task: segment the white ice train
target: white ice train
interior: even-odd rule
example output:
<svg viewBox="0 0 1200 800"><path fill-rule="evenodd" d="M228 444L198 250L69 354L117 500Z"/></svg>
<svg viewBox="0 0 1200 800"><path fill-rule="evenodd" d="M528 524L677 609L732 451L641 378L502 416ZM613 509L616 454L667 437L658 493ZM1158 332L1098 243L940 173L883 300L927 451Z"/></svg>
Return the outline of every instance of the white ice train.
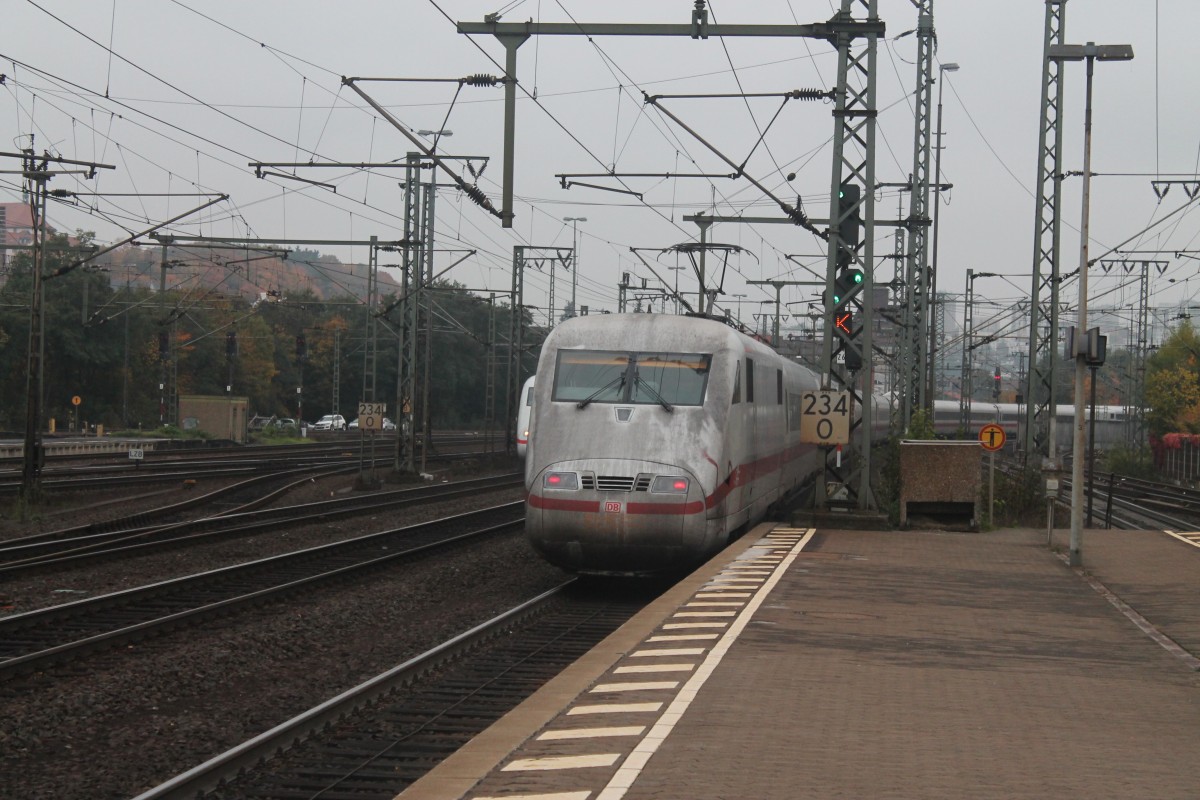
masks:
<svg viewBox="0 0 1200 800"><path fill-rule="evenodd" d="M525 459L531 428L531 414L533 403L533 395L536 376L532 376L525 381L519 396L517 424L516 429L516 445L517 457Z"/></svg>
<svg viewBox="0 0 1200 800"><path fill-rule="evenodd" d="M822 453L814 446L799 443L800 394L818 388L818 375L716 320L660 314L578 316L555 327L543 346L534 385L532 423L525 464L527 496L526 532L533 546L548 560L571 571L601 574L644 574L674 570L696 564L726 544L734 533L763 518L770 507L800 487L822 468Z"/></svg>
<svg viewBox="0 0 1200 800"><path fill-rule="evenodd" d="M1022 404L989 402L976 400L970 407L969 435L975 434L985 424L996 423L1005 429L1010 449L1018 448L1024 428L1027 406ZM1096 405L1095 443L1098 450L1126 444L1129 436L1129 415L1123 406ZM940 436L952 437L958 435L961 425L960 406L958 400L935 400L934 405L934 430ZM1068 452L1072 447L1074 430L1074 405L1058 404L1055 410L1056 441L1060 452ZM1089 419L1090 409L1085 414L1085 420Z"/></svg>

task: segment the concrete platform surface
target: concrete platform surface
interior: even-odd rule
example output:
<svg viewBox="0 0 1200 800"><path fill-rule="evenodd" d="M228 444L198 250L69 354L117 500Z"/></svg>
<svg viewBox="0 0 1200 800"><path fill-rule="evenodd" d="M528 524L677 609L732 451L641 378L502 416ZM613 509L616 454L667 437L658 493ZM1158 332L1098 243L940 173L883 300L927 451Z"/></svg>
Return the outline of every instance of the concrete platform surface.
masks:
<svg viewBox="0 0 1200 800"><path fill-rule="evenodd" d="M662 598L511 714L399 797L405 800L511 798L558 800L802 798L1200 798L1200 547L1161 532L1086 531L1083 550L1084 571L1070 570L1036 530L1005 530L981 534L768 529L762 525Z"/></svg>

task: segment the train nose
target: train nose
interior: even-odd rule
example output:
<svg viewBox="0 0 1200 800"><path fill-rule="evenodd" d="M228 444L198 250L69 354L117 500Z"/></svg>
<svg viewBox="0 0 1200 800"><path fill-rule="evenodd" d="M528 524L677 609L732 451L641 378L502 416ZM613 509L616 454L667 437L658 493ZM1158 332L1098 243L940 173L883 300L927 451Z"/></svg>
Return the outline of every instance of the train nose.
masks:
<svg viewBox="0 0 1200 800"><path fill-rule="evenodd" d="M665 571L690 562L689 554L696 546L692 530L705 528L705 506L699 482L684 469L646 462L610 461L563 462L549 466L533 480L527 502L526 531L531 543L549 561L569 570L614 574L641 574Z"/></svg>

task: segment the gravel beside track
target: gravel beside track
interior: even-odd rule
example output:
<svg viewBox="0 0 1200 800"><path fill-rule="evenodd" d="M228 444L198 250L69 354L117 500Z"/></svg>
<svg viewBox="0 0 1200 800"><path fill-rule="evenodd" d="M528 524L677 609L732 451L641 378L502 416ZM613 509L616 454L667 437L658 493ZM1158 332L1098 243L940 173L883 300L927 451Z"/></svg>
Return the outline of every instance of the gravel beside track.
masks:
<svg viewBox="0 0 1200 800"><path fill-rule="evenodd" d="M432 558L375 574L360 583L331 586L298 601L277 604L96 656L78 665L0 685L0 800L128 798L562 581L566 576L537 557L520 535L499 537L454 558ZM32 579L28 585L3 587L22 610L65 601L56 591L67 580L88 595L66 595L67 600L141 584L172 574L183 574L480 507L513 499L511 490L393 515L356 518L232 542L145 557L89 569L87 576L65 573ZM282 503L305 502L347 489L353 478L343 476L286 496Z"/></svg>
<svg viewBox="0 0 1200 800"><path fill-rule="evenodd" d="M200 572L327 543L374 531L412 525L463 511L522 499L523 489L516 488L480 494L469 500L458 499L396 511L386 510L379 513L316 523L306 526L275 529L263 534L201 544L91 565L86 568L42 572L29 577L6 579L0 590L0 617L29 611L144 585L151 582ZM272 506L300 504L352 493L353 476L340 475L314 481L276 501ZM398 485L386 484L380 491L395 490Z"/></svg>
<svg viewBox="0 0 1200 800"><path fill-rule="evenodd" d="M131 487L124 491L90 492L73 492L49 497L43 508L33 514L26 520L18 519L9 499L0 504L0 542L42 532L54 531L76 524L97 523L183 501L196 494L204 494L244 480L246 476L231 478L213 478L197 480L193 485L176 484L168 487Z"/></svg>

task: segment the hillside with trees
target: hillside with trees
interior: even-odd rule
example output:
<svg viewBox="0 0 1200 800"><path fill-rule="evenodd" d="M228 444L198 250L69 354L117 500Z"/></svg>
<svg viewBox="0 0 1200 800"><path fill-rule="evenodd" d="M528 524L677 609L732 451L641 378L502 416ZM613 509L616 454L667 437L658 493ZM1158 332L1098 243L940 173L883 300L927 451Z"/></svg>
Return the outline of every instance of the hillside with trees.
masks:
<svg viewBox="0 0 1200 800"><path fill-rule="evenodd" d="M168 249L168 291L160 293L154 278L133 281L131 274L158 277L162 249L126 248L102 268L82 267L44 281L45 355L44 418L55 418L61 430L72 415L71 397L81 396L80 420L114 429L154 428L160 424L160 382L174 380L177 393L248 396L251 413L296 417L298 387L303 387L303 417L309 421L334 411L351 418L363 394L368 314L364 298L365 276L312 252L300 254L305 261L324 265L326 282L314 279L302 290L282 281L296 279L287 272L269 273L267 265L280 266L293 260L275 258L239 265L230 257L207 279L184 280L174 273L181 249ZM510 306L490 303L451 283L438 282L433 293L431 413L434 428L478 426L483 423L487 363L496 363L497 417L502 416ZM29 254L14 257L8 280L0 287L0 369L9 377L0 384L0 429L14 431L24 427L32 274ZM395 418L400 310L376 318L375 393ZM56 235L48 243L44 274L50 274L77 259L88 238ZM399 288L381 276L381 310L395 304ZM525 369L533 368L537 353L526 348ZM501 342L488 359L489 331ZM418 352L425 352L423 315ZM298 359L297 347L302 336L306 353ZM336 379L340 405L332 407ZM540 336L526 333L526 341L540 341Z"/></svg>

